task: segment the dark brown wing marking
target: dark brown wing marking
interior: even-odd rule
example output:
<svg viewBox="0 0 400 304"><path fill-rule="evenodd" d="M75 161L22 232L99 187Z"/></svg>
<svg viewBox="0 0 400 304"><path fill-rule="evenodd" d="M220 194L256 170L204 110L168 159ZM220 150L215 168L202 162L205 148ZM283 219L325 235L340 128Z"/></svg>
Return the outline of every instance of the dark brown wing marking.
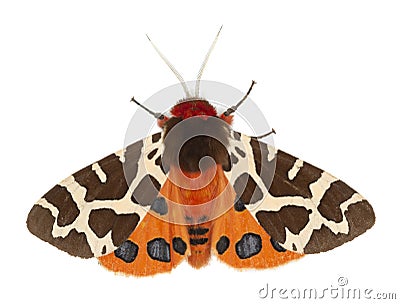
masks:
<svg viewBox="0 0 400 304"><path fill-rule="evenodd" d="M155 161L154 157L161 153L162 145L161 134L157 133L129 146L123 151L112 154L78 171L55 186L40 199L33 207L28 216L27 226L30 231L41 239L72 255L86 258L108 254L113 251L126 240L145 215L146 211L142 206L147 206L151 204L140 200L133 200L131 189L135 189L139 183L147 189L146 182L157 187L166 179L165 175ZM153 175L146 175L149 171ZM146 156L151 152L151 157Z"/></svg>
<svg viewBox="0 0 400 304"><path fill-rule="evenodd" d="M275 169L275 150L260 142L256 139L245 135L235 131L232 131L228 148L232 166L230 170L225 173L228 179L233 186L238 198L248 208L254 208L261 203L267 194L273 178L273 173Z"/></svg>
<svg viewBox="0 0 400 304"><path fill-rule="evenodd" d="M282 151L277 151L276 171L270 188L261 205L255 210L251 210L252 214L271 237L278 242L285 249L302 253L316 253L329 250L353 239L372 227L375 221L375 217L372 207L361 195L344 183L323 170L300 160ZM263 146L267 144L259 143Z"/></svg>

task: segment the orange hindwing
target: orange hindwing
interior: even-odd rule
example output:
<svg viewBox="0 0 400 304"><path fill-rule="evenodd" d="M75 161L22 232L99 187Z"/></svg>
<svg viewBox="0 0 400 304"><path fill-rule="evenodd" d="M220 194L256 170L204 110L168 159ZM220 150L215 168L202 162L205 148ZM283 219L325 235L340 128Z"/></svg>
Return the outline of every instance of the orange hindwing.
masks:
<svg viewBox="0 0 400 304"><path fill-rule="evenodd" d="M125 242L114 252L99 258L101 264L112 271L139 276L145 276L170 271L185 259L195 268L201 267L208 263L211 253L227 264L236 268L263 268L274 267L301 257L303 255L285 250L272 240L246 209L239 211L232 207L235 197L235 192L225 176L221 166L217 166L213 177L206 186L195 190L182 189L168 179L160 190L160 196L167 204L162 208L168 211L164 216L153 212L148 213L143 220ZM194 178L199 174L187 174L187 177ZM173 168L171 172L172 177L177 173ZM204 180L208 178L207 172L203 176Z"/></svg>

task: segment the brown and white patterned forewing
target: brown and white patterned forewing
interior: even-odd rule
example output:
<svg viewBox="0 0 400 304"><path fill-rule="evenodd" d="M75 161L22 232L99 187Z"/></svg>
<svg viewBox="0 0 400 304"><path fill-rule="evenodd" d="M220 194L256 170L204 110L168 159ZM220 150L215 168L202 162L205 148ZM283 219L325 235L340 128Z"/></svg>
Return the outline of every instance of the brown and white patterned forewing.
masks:
<svg viewBox="0 0 400 304"><path fill-rule="evenodd" d="M35 235L41 239L72 255L85 258L101 256L110 253L125 241L143 218L156 194L139 197L132 192L139 186L141 192L155 187L147 172L151 172L151 176L160 184L164 182L166 177L156 160L162 149L161 137L156 134L133 144L122 150L108 156L78 171L55 186L42 197L32 208L27 219L27 228ZM151 158L146 156L150 151L154 151Z"/></svg>
<svg viewBox="0 0 400 304"><path fill-rule="evenodd" d="M276 162L276 151L263 143L254 138L232 130L228 148L231 164L231 168L225 174L232 185L237 195L237 200L234 208L241 208L254 209L261 203L268 194L268 190L271 184L274 174Z"/></svg>
<svg viewBox="0 0 400 304"><path fill-rule="evenodd" d="M276 150L276 170L270 187L262 202L257 208L250 211L267 233L285 249L301 253L316 253L329 250L353 239L372 227L375 221L375 217L372 207L362 196L343 182L330 174L282 151ZM269 152L272 148L263 143L259 143Z"/></svg>

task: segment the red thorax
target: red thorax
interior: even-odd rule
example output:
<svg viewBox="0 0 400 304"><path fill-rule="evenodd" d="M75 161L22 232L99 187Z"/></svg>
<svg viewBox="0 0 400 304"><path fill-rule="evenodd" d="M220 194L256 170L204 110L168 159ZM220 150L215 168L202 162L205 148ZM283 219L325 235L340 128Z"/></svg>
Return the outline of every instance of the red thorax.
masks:
<svg viewBox="0 0 400 304"><path fill-rule="evenodd" d="M185 100L178 103L171 109L170 113L175 117L180 117L184 119L196 116L202 116L206 119L208 116L217 117L217 112L214 106L211 105L207 100L201 99L194 99L192 100ZM231 124L233 119L233 115L226 116L222 114L218 116L226 122L226 123ZM170 117L165 116L158 121L158 125L162 128L164 124Z"/></svg>
<svg viewBox="0 0 400 304"><path fill-rule="evenodd" d="M201 100L194 100L184 101L177 104L171 109L171 114L176 117L180 117L184 119L195 116L214 116L214 118L217 114L215 107L211 105L208 101L199 99Z"/></svg>

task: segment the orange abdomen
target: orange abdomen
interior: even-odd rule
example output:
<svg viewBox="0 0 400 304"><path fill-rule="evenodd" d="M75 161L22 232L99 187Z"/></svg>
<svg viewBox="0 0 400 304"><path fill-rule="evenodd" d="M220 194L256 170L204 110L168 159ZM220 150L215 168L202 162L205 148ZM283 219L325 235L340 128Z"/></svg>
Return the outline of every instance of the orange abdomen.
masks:
<svg viewBox="0 0 400 304"><path fill-rule="evenodd" d="M183 215L189 237L190 251L188 258L189 264L195 268L199 268L207 264L210 259L211 253L211 247L212 229L215 219L227 211L233 204L235 198L235 194L225 175L221 165L217 165L202 173L198 172L193 172L181 174L178 168L171 168L170 177L173 182L168 179L159 192L166 198L171 201L185 206ZM185 185L180 188L179 185Z"/></svg>

